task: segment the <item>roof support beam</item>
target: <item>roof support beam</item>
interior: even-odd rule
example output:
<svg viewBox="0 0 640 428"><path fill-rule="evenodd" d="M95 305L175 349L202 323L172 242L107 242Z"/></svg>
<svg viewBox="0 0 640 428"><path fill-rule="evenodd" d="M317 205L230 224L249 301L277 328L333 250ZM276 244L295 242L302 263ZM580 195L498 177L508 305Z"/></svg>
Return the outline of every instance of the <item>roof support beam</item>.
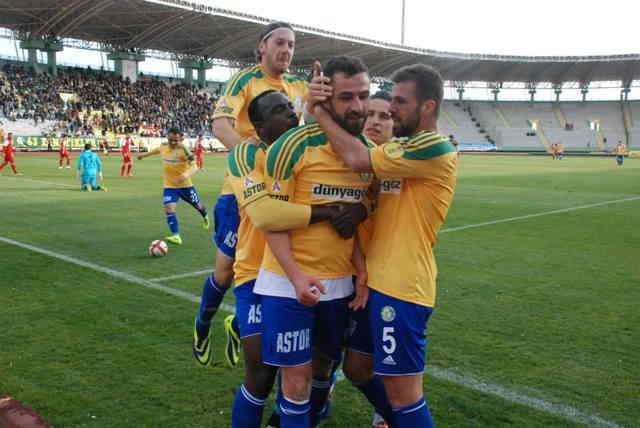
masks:
<svg viewBox="0 0 640 428"><path fill-rule="evenodd" d="M69 23L56 32L63 35L72 31L95 15L99 13L113 4L115 0L103 0L88 9L88 10L69 22Z"/></svg>
<svg viewBox="0 0 640 428"><path fill-rule="evenodd" d="M37 30L34 35L37 36L41 36L53 32L55 26L69 16L71 16L75 11L82 10L89 6L94 0L73 0L66 6L64 6Z"/></svg>

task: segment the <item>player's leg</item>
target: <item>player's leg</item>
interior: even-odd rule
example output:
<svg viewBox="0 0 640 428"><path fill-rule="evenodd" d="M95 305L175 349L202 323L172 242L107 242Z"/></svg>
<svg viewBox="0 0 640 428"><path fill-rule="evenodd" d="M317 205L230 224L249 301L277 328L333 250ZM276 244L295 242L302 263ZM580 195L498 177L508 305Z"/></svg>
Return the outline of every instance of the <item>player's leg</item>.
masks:
<svg viewBox="0 0 640 428"><path fill-rule="evenodd" d="M171 235L164 238L169 242L178 245L182 244L182 242L179 231L179 223L176 211L177 203L180 197L179 189L171 188L165 188L163 192L163 202L165 210L166 220L171 233Z"/></svg>
<svg viewBox="0 0 640 428"><path fill-rule="evenodd" d="M2 164L1 166L0 164L0 171L9 163L5 160Z"/></svg>
<svg viewBox="0 0 640 428"><path fill-rule="evenodd" d="M336 365L342 358L342 353L349 324L349 313L348 304L351 297L347 297L328 301L321 301L316 307L316 315L313 336L314 352L313 357L313 379L310 397L311 405L311 426L314 426L329 416L330 406L329 398L334 382L333 376ZM332 326L328 330L326 326Z"/></svg>
<svg viewBox="0 0 640 428"><path fill-rule="evenodd" d="M233 264L235 260L235 251L237 240L237 233L240 221L236 200L233 194L219 196L214 209L214 233L212 239L217 249L215 262L214 273L208 276L203 285L201 296L201 303L196 318L194 330L193 353L195 357L201 364L206 365L210 359L209 338L211 321L223 300L225 294L232 284L233 276ZM231 355L231 358L227 358L227 362L232 366L237 364L238 359L234 337L228 337L228 348L224 355ZM233 332L226 333L232 336Z"/></svg>
<svg viewBox="0 0 640 428"><path fill-rule="evenodd" d="M66 156L66 168L69 169L71 168L70 163L70 156L68 153Z"/></svg>
<svg viewBox="0 0 640 428"><path fill-rule="evenodd" d="M12 170L15 175L17 175L19 174L16 166L15 159L11 159L10 164Z"/></svg>
<svg viewBox="0 0 640 428"><path fill-rule="evenodd" d="M62 169L63 167L63 157L60 153L59 158L59 165L58 169Z"/></svg>
<svg viewBox="0 0 640 428"><path fill-rule="evenodd" d="M126 167L126 163L123 159L123 162L121 166L120 173L121 177L125 177Z"/></svg>
<svg viewBox="0 0 640 428"><path fill-rule="evenodd" d="M234 401L232 415L232 427L245 428L259 428L266 399L273 387L277 371L277 367L264 364L262 358L262 342L261 338L262 326L261 296L253 294L254 280L238 286L233 290L236 297L236 317L238 321L245 362L245 381L238 391Z"/></svg>
<svg viewBox="0 0 640 428"><path fill-rule="evenodd" d="M126 173L129 177L133 176L133 171L132 173L133 167L133 162L131 158L128 158L127 163L127 171Z"/></svg>
<svg viewBox="0 0 640 428"><path fill-rule="evenodd" d="M433 309L397 299L372 289L369 299L370 309L369 318L374 348L374 372L382 377L386 393L393 410L393 425L400 428L412 428L417 426L429 428L433 427L432 418L424 397L422 378L424 368L426 349L426 325Z"/></svg>
<svg viewBox="0 0 640 428"><path fill-rule="evenodd" d="M200 200L199 195L195 187L191 186L192 187L180 188L180 197L191 205L195 209L199 212L203 219L203 228L207 229L210 227L210 223L206 207L202 203Z"/></svg>
<svg viewBox="0 0 640 428"><path fill-rule="evenodd" d="M350 323L346 354L343 366L343 370L346 377L367 399L375 409L373 426L381 428L385 426L385 422L392 426L392 410L386 394L382 380L379 376L374 375L373 364L373 343L371 337L369 318L369 304L364 309L350 312Z"/></svg>
<svg viewBox="0 0 640 428"><path fill-rule="evenodd" d="M276 297L262 295L263 332L262 343L263 359L264 363L280 368L281 372L282 388L282 394L278 395L277 404L280 415L281 427L309 427L310 421L310 399L312 372L311 332L314 324L314 309L299 304L295 298Z"/></svg>

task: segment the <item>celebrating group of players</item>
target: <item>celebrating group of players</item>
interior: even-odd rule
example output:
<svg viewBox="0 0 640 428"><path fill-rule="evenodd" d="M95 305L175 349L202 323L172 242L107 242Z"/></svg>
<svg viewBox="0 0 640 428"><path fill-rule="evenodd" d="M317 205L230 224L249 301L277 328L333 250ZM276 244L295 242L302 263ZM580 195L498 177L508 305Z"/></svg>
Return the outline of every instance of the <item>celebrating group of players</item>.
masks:
<svg viewBox="0 0 640 428"><path fill-rule="evenodd" d="M245 376L233 402L232 427L260 427L265 402L278 377L276 411L268 423L275 427L316 427L328 414L336 370L342 361L344 373L365 396L388 427L433 427L431 415L423 394L427 323L435 303L437 269L433 252L437 234L446 217L455 190L457 153L450 141L437 133L437 119L443 96L443 83L440 74L429 66L417 65L402 68L393 75L393 92L371 95L368 68L358 57L333 56L321 67L315 63L313 80L309 84L287 72L295 50L295 33L286 22L268 25L258 41L256 65L240 71L228 81L214 113L214 134L229 150L225 183L214 210L217 252L214 273L206 278L194 327L193 354L203 366L211 361L210 336L212 319L228 290L233 284L237 313L224 320L228 336L238 336L245 359ZM196 205L191 195L165 195L165 203L175 205L178 196ZM237 348L229 346L226 357L233 366L238 362ZM307 124L298 126L303 113Z"/></svg>

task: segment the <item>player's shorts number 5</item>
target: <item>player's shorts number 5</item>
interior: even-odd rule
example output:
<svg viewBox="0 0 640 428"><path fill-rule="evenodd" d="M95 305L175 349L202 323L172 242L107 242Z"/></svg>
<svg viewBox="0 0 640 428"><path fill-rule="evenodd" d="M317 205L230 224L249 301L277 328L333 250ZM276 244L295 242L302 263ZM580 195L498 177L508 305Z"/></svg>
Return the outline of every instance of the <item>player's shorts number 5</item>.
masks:
<svg viewBox="0 0 640 428"><path fill-rule="evenodd" d="M395 352L396 346L396 341L393 335L394 331L394 327L383 327L383 334L382 338L383 344L383 349L386 353L391 354Z"/></svg>

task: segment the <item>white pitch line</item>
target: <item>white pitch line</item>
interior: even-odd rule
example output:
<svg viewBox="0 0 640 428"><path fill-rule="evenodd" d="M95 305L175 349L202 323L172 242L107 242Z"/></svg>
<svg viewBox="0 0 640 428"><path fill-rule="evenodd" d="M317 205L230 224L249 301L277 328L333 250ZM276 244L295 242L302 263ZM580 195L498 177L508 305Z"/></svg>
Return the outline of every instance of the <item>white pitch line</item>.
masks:
<svg viewBox="0 0 640 428"><path fill-rule="evenodd" d="M515 392L501 386L477 380L468 375L462 375L449 370L427 365L425 369L428 375L484 393L496 396L506 400L512 402L549 413L577 423L600 428L621 428L621 426L613 422L608 421L599 417L585 413L573 407L562 404L554 403Z"/></svg>
<svg viewBox="0 0 640 428"><path fill-rule="evenodd" d="M156 282L169 281L169 280L185 278L202 275L207 273L211 273L215 271L212 269L205 269L205 270L190 272L165 277L155 278L150 279L147 281Z"/></svg>
<svg viewBox="0 0 640 428"><path fill-rule="evenodd" d="M113 277L121 279L149 288L165 292L171 295L185 299L196 303L200 303L200 297L194 295L174 288L163 286L130 274L105 267L86 261L65 255L24 243L8 238L0 236L0 241L9 244L30 250L42 254L80 266L104 273ZM221 308L226 311L231 313L235 313L235 308L229 304L222 303Z"/></svg>
<svg viewBox="0 0 640 428"><path fill-rule="evenodd" d="M67 187L71 187L75 188L80 186L78 186L62 183L58 183L32 179L20 177L13 177L9 176L8 178L12 178L17 180L34 182L35 183L47 184Z"/></svg>
<svg viewBox="0 0 640 428"><path fill-rule="evenodd" d="M532 214L497 220L475 224L463 226L444 229L439 232L442 233L452 232L474 228L509 222L526 219L550 215L554 214L563 213L584 209L602 206L619 203L637 200L640 200L640 196L608 201L597 203L567 208Z"/></svg>

